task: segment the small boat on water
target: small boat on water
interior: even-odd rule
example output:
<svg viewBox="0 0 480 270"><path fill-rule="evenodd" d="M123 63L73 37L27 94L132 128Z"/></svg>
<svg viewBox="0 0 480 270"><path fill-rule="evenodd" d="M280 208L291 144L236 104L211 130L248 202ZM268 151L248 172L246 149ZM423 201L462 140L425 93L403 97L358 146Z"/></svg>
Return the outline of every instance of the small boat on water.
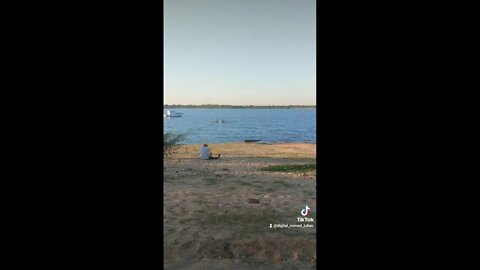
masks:
<svg viewBox="0 0 480 270"><path fill-rule="evenodd" d="M180 117L184 114L183 113L179 113L172 110L167 110L166 113L165 115L164 113L164 117Z"/></svg>

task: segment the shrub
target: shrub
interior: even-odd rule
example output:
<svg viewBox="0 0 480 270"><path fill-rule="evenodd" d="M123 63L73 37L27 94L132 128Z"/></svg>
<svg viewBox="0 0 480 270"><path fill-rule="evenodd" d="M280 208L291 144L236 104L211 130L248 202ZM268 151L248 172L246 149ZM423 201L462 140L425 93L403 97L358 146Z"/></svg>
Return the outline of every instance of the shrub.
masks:
<svg viewBox="0 0 480 270"><path fill-rule="evenodd" d="M184 136L180 134L174 134L169 132L165 132L164 135L163 148L163 152L164 158L171 158L177 151L180 146L180 142L184 141Z"/></svg>

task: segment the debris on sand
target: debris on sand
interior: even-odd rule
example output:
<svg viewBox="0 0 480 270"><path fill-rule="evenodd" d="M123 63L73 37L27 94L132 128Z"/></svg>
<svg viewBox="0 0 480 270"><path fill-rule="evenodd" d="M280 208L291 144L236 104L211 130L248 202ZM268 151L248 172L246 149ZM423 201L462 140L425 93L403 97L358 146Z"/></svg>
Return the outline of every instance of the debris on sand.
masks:
<svg viewBox="0 0 480 270"><path fill-rule="evenodd" d="M261 202L257 199L251 198L250 198L249 197L248 202L252 204L257 204Z"/></svg>

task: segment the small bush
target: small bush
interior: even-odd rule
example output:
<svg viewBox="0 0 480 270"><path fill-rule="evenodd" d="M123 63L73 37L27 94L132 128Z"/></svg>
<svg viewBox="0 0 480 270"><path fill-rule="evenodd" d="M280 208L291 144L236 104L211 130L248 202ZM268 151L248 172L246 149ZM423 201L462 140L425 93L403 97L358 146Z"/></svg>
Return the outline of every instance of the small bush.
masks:
<svg viewBox="0 0 480 270"><path fill-rule="evenodd" d="M163 152L164 158L171 158L177 151L180 146L180 144L185 138L183 135L179 134L174 134L169 132L165 132L164 135L163 148Z"/></svg>

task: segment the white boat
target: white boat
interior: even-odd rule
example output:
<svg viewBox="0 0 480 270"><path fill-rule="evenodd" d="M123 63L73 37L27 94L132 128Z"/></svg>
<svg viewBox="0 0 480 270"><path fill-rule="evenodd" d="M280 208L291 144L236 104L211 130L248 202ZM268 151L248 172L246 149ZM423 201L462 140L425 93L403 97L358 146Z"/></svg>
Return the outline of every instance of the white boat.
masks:
<svg viewBox="0 0 480 270"><path fill-rule="evenodd" d="M172 110L167 110L166 113L165 115L164 113L164 117L180 117L184 114L183 113L179 113Z"/></svg>

